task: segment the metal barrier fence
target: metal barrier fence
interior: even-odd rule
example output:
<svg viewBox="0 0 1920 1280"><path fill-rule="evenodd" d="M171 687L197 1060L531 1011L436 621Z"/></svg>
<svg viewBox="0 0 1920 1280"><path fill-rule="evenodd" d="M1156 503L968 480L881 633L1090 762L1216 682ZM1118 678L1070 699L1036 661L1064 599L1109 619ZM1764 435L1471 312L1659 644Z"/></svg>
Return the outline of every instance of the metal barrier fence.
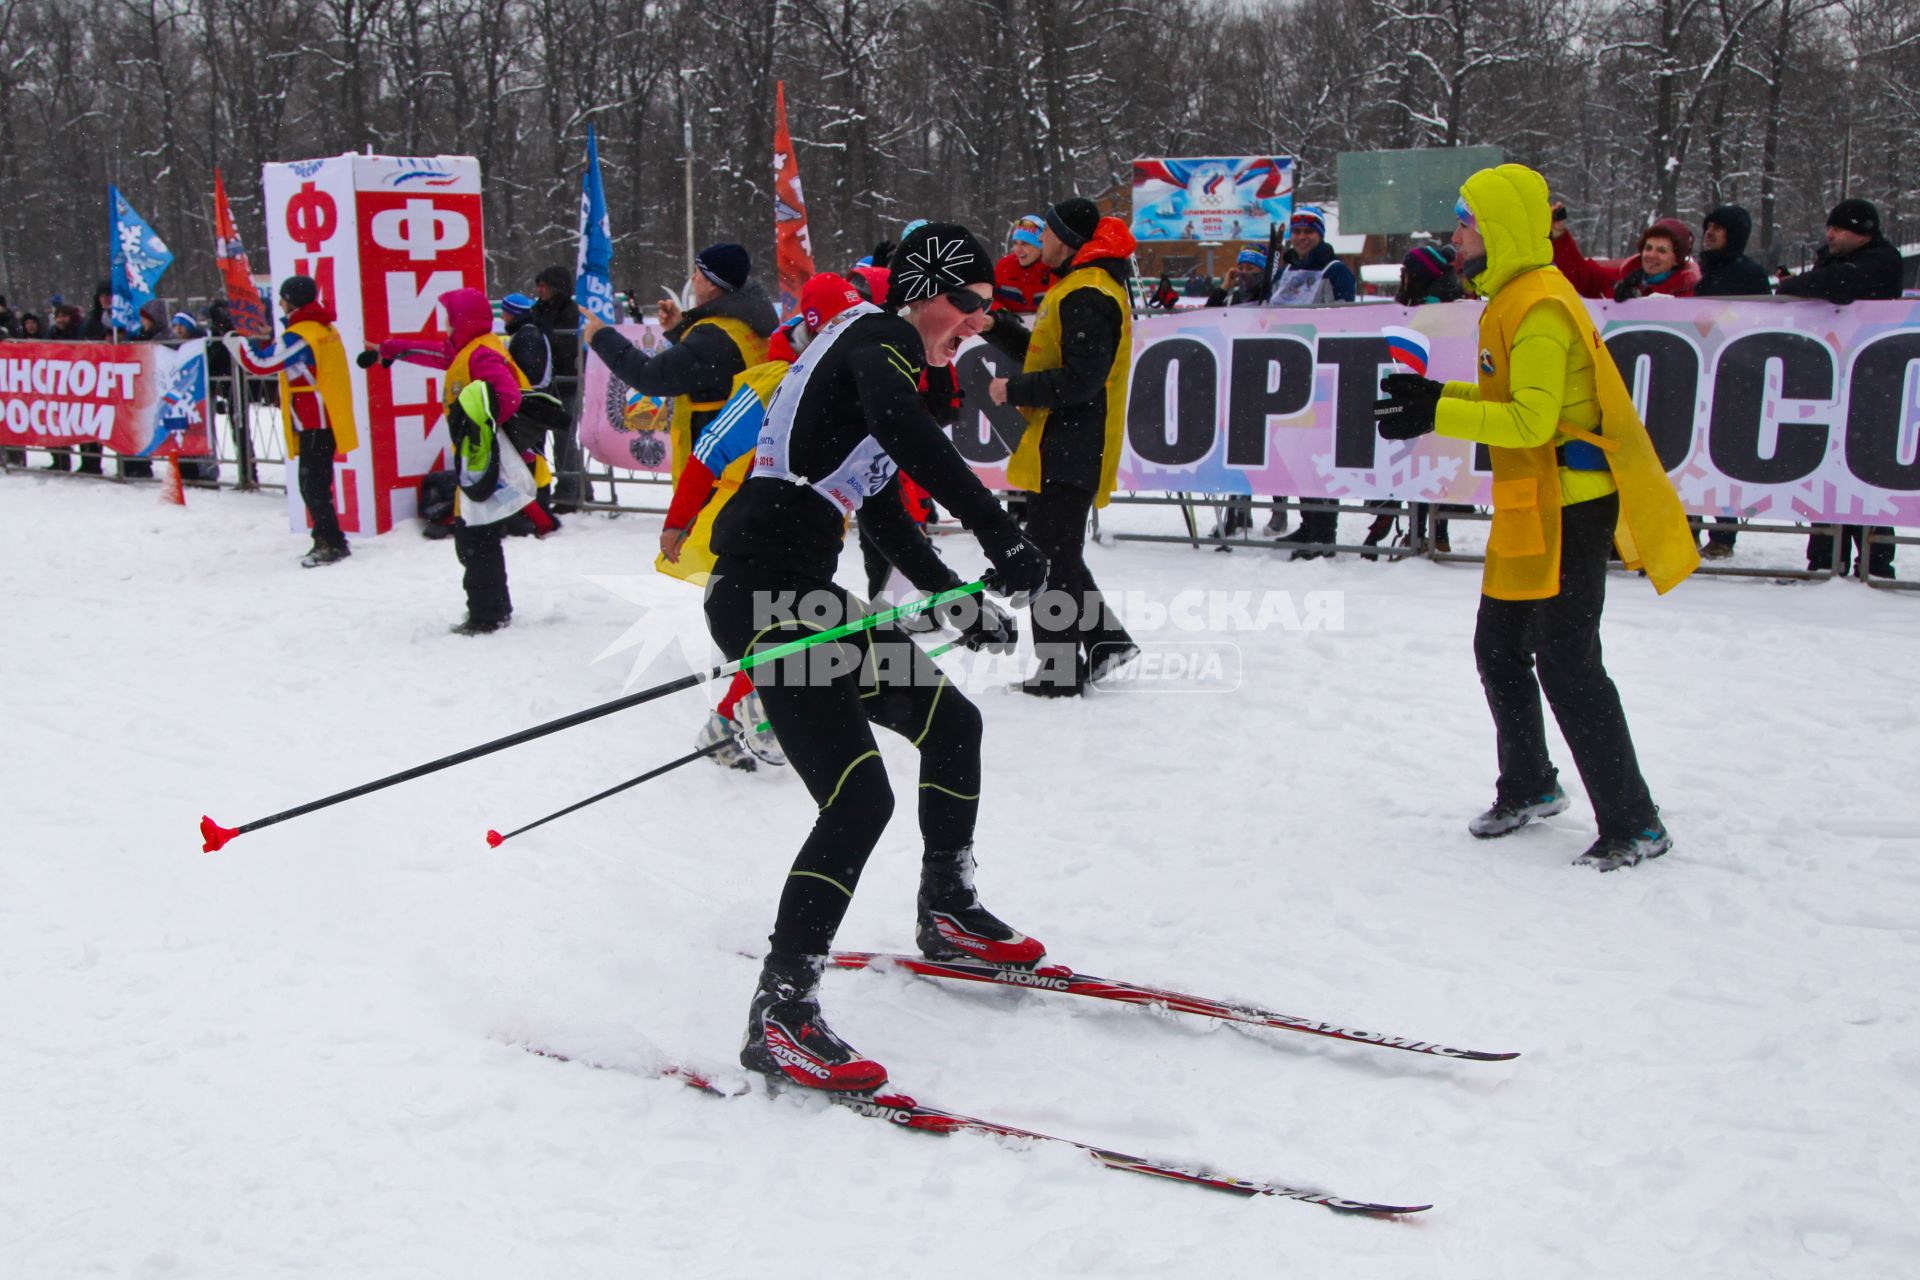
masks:
<svg viewBox="0 0 1920 1280"><path fill-rule="evenodd" d="M1251 498L1246 495L1171 493L1115 493L1111 502L1118 507L1178 508L1185 532L1100 531L1099 512L1093 513L1093 531L1104 542L1184 543L1193 547L1321 553L1355 553L1382 560L1419 558L1446 563L1480 563L1481 554L1440 549L1433 519L1411 519L1408 537L1391 545L1296 541L1256 530L1260 512L1385 515L1411 512L1419 505L1388 502L1343 503L1321 498ZM288 476L277 378L252 376L237 365L209 377L212 456L218 480L191 466L182 469L184 482L192 487L285 491ZM569 479L582 483L578 510L614 514L664 515L672 490L666 477L644 472L622 472L583 459L579 469L562 470L557 464L562 449L556 445L556 492L567 492ZM1707 525L1703 517L1693 517L1696 534L1718 530L1742 537L1827 533L1833 546L1830 564L1822 569L1703 563L1697 573L1710 577L1821 581L1840 576L1847 545L1835 525L1798 525L1738 520ZM1882 534L1868 527L1852 575L1880 590L1920 591L1920 582L1873 577L1866 570L1875 545L1920 546L1920 533ZM1229 508L1246 514L1246 524L1233 533L1200 530L1202 510L1224 514ZM14 453L48 457L74 450L27 445L0 449L0 472L24 469ZM1487 522L1489 514L1450 508L1439 514L1447 522ZM143 478L128 477L116 471L97 477L122 483L143 483Z"/></svg>

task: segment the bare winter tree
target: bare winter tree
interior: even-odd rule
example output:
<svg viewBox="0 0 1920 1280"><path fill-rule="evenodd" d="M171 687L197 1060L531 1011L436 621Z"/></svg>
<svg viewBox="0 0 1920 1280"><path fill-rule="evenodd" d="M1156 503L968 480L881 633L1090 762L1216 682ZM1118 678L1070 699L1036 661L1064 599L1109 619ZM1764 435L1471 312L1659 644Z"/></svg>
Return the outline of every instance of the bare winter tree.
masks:
<svg viewBox="0 0 1920 1280"><path fill-rule="evenodd" d="M1920 194L1904 160L1920 135L1920 0L1076 0L0 0L0 290L36 308L53 292L81 299L107 268L106 184L116 181L179 255L162 288L183 300L215 292L209 208L213 167L223 168L245 239L259 245L261 164L358 150L478 156L486 179L487 242L498 289L526 288L540 266L571 261L586 125L596 125L612 209L619 283L650 295L685 278L684 131L692 126L696 238L739 240L762 259L771 253L770 146L774 84L784 80L820 266L841 268L915 216L958 218L999 239L1010 219L1069 192L1123 201L1129 163L1135 156L1278 153L1297 157L1303 198L1331 199L1338 153L1386 147L1493 144L1545 173L1598 253L1622 251L1652 212L1694 216L1721 199L1756 205L1760 252L1801 258L1817 240L1825 211L1843 190L1875 199L1898 228Z"/></svg>

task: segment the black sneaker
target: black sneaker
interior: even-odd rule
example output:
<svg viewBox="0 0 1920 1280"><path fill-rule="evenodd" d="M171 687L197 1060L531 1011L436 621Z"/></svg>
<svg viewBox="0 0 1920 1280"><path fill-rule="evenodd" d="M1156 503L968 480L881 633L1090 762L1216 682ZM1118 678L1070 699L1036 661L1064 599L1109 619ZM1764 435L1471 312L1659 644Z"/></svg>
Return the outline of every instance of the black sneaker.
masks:
<svg viewBox="0 0 1920 1280"><path fill-rule="evenodd" d="M333 564L350 557L351 553L349 546L342 544L337 546L315 545L300 561L302 567L310 568Z"/></svg>
<svg viewBox="0 0 1920 1280"><path fill-rule="evenodd" d="M824 1023L818 1002L818 983L826 958L818 956L781 957L771 954L765 960L753 1001L740 1061L745 1068L805 1088L837 1092L872 1092L887 1083L887 1071L881 1064L860 1056Z"/></svg>
<svg viewBox="0 0 1920 1280"><path fill-rule="evenodd" d="M1088 667L1086 683L1090 685L1099 683L1103 679L1118 672L1141 655L1139 644L1129 641L1105 641L1095 645Z"/></svg>
<svg viewBox="0 0 1920 1280"><path fill-rule="evenodd" d="M1044 944L1019 933L984 908L973 885L975 861L970 846L954 852L927 854L923 862L921 884L917 900L916 942L924 956L936 960L969 959L993 964L1030 967L1046 956Z"/></svg>
<svg viewBox="0 0 1920 1280"><path fill-rule="evenodd" d="M1289 555L1289 561L1308 561L1321 558L1333 558L1334 552L1297 546ZM1276 544L1300 544L1313 541L1304 525L1292 532L1276 539Z"/></svg>
<svg viewBox="0 0 1920 1280"><path fill-rule="evenodd" d="M1672 840L1664 826L1657 818L1652 825L1631 836L1601 836L1573 865L1593 867L1602 872L1633 866L1643 861L1662 856L1672 848Z"/></svg>
<svg viewBox="0 0 1920 1280"><path fill-rule="evenodd" d="M449 628L450 634L472 636L495 633L509 625L510 616L496 619L478 619L470 615L464 621Z"/></svg>
<svg viewBox="0 0 1920 1280"><path fill-rule="evenodd" d="M1565 811L1571 804L1562 787L1556 782L1550 790L1533 798L1520 800L1497 799L1492 807L1469 822L1469 832L1477 838L1487 839L1504 836L1526 825L1535 818L1552 816Z"/></svg>
<svg viewBox="0 0 1920 1280"><path fill-rule="evenodd" d="M1088 681L1088 666L1084 657L1075 645L1072 672L1063 671L1061 662L1043 658L1040 667L1032 677L1013 686L1018 692L1042 698L1055 698L1079 696L1086 688Z"/></svg>

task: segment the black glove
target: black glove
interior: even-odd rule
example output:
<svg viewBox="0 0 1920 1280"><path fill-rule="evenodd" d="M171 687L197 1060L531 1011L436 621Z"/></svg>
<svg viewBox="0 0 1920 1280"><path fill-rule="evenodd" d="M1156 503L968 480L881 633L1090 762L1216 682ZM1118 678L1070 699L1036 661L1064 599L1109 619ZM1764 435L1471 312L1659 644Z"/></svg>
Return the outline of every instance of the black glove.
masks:
<svg viewBox="0 0 1920 1280"><path fill-rule="evenodd" d="M1010 607L1017 609L1025 607L1032 596L1037 594L1045 587L1048 564L1046 558L1030 540L1016 532L1012 541L993 547L984 547L993 565L982 578L987 589L1006 598Z"/></svg>
<svg viewBox="0 0 1920 1280"><path fill-rule="evenodd" d="M985 651L993 653L1012 653L1018 645L1018 631L1015 617L976 592L937 606L934 612L943 625L953 628L959 633L957 643L972 651Z"/></svg>
<svg viewBox="0 0 1920 1280"><path fill-rule="evenodd" d="M1384 438L1396 440L1412 439L1435 430L1436 406L1442 397L1444 383L1410 373L1388 375L1381 384L1386 398L1376 401L1373 412L1379 434Z"/></svg>
<svg viewBox="0 0 1920 1280"><path fill-rule="evenodd" d="M355 358L356 365L363 369L370 369L379 359L378 352L372 349L364 349Z"/></svg>

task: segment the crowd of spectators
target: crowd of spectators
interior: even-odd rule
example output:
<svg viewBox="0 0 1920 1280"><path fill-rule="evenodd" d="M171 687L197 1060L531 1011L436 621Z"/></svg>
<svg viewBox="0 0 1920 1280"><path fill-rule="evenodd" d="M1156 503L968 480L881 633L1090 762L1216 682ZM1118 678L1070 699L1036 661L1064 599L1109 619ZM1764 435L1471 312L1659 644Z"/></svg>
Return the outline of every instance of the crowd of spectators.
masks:
<svg viewBox="0 0 1920 1280"><path fill-rule="evenodd" d="M1746 252L1754 221L1749 211L1734 203L1707 212L1698 232L1676 217L1657 218L1638 235L1628 256L1616 259L1589 258L1567 223L1564 204L1554 204L1551 235L1554 264L1585 297L1623 302L1646 297L1794 297L1837 303L1902 297L1903 265L1899 250L1885 237L1877 208L1867 200L1851 198L1839 202L1828 217L1824 244L1811 267L1797 275L1782 265L1771 273ZM1149 306L1171 309L1181 299L1211 307L1312 305L1356 300L1357 281L1326 240L1326 222L1318 209L1304 205L1291 216L1285 242L1243 245L1224 280L1196 271L1181 283L1165 278ZM113 327L111 282L100 281L87 311L54 294L44 312L17 310L0 296L0 340L147 341L221 337L234 329L226 302L215 298L199 316L149 302L132 332ZM532 298L510 294L509 330L533 324L550 356L548 377L558 400L571 407L578 390L577 330L581 323L569 273L555 266L539 273ZM1041 219L1027 216L1015 223L994 280L994 308L1031 316L1053 278L1040 258ZM1418 245L1405 257L1395 301L1406 307L1471 297L1471 281L1460 278L1446 245ZM1836 556L1832 537L1813 533L1807 545L1808 570L1864 568L1875 576L1893 577L1893 544L1880 537L1864 552L1866 528L1846 526ZM561 512L592 500L572 433L555 431ZM1282 539L1299 543L1294 558L1313 558L1334 540L1335 506L1307 499L1299 529ZM52 450L47 469L102 474L102 448L97 444ZM1413 506L1406 542L1424 540L1430 519L1434 545L1447 548L1447 509ZM1738 521L1721 517L1708 527L1703 557L1720 560L1733 554ZM1252 527L1251 499L1229 498L1214 536L1229 537ZM876 273L884 282L886 243L849 273L854 289L867 297ZM233 367L225 347L215 341L207 350L217 400ZM1367 545L1380 543L1394 528L1399 504L1378 504ZM122 476L151 475L149 461L121 459ZM1266 529L1272 535L1286 534L1287 512L1277 507ZM8 449L7 462L23 464L23 450Z"/></svg>

